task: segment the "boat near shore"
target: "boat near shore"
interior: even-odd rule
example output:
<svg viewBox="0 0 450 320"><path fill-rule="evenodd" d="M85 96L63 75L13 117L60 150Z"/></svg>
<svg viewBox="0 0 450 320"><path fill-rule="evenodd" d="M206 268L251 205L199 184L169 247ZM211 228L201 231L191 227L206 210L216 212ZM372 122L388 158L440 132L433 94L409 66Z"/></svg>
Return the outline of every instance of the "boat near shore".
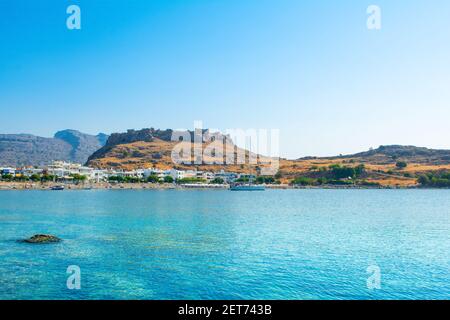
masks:
<svg viewBox="0 0 450 320"><path fill-rule="evenodd" d="M230 186L230 191L265 191L265 186L263 185L254 184L253 182L253 178L254 178L251 174L248 179L248 181L238 182L232 183Z"/></svg>
<svg viewBox="0 0 450 320"><path fill-rule="evenodd" d="M50 188L52 191L62 191L66 188L62 185L57 185L59 186L54 186Z"/></svg>
<svg viewBox="0 0 450 320"><path fill-rule="evenodd" d="M184 188L193 189L191 188L198 189L221 189L226 188L226 185L220 184L214 184L200 183L202 184L196 183L192 183L190 184L181 184L180 187Z"/></svg>

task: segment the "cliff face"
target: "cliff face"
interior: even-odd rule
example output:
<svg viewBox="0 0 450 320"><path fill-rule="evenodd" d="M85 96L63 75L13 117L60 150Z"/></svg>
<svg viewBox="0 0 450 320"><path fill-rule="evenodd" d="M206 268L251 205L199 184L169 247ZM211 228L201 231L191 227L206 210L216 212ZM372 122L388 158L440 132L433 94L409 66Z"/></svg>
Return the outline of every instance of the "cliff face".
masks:
<svg viewBox="0 0 450 320"><path fill-rule="evenodd" d="M226 169L238 171L245 169L241 165L227 166L216 165L210 164L215 162L215 151L209 156L205 154L203 158L205 164L197 164L187 165L173 162L172 157L172 152L175 147L179 145L181 139L185 150L190 148L191 152L191 162L195 161L194 157L193 146L190 142L203 140L202 144L202 148L210 147L210 150L220 150L222 147L222 154L226 155L226 150L231 150L234 158L239 149L232 142L230 137L217 133L205 134L208 130L204 128L201 132L185 131L176 131L171 129L163 130L151 128L150 129L134 130L129 130L125 133L115 133L110 136L105 146L98 150L88 158L87 165L99 168L112 168L131 169L151 167L157 167L163 169L175 167L182 169L192 169L192 166L202 170L215 170Z"/></svg>
<svg viewBox="0 0 450 320"><path fill-rule="evenodd" d="M111 135L107 141L106 146L108 147L116 145L136 142L138 141L151 142L154 140L153 131L153 129L144 129L140 130L129 130L125 133L115 133L111 134Z"/></svg>
<svg viewBox="0 0 450 320"><path fill-rule="evenodd" d="M5 166L13 166L15 167L37 165L46 165L55 160L61 160L82 163L86 162L89 156L104 145L106 135L100 134L96 136L85 134L75 130L64 130L56 133L53 138L47 138L26 134L0 134L0 165Z"/></svg>
<svg viewBox="0 0 450 320"><path fill-rule="evenodd" d="M168 142L172 142L172 135L182 135L182 132L175 131L171 129L164 130L151 128L145 128L140 130L135 130L131 129L124 133L114 133L110 135L106 143L105 142L105 147L109 147L117 145L138 142L152 142L156 139ZM194 138L194 131L187 131L191 138L192 142ZM204 134L208 129L203 129L201 134Z"/></svg>
<svg viewBox="0 0 450 320"><path fill-rule="evenodd" d="M172 134L172 130L157 130L150 128L151 129L133 130L131 129L124 133L115 133L111 134L103 146L88 157L87 162L88 164L92 164L96 159L100 159L105 158L108 154L112 152L115 157L121 158L123 154L127 155L126 151L117 153L113 150L116 146L123 145L132 144L137 142L146 143L154 142L156 138L165 141L170 141Z"/></svg>
<svg viewBox="0 0 450 320"><path fill-rule="evenodd" d="M151 128L137 130L129 130L124 133L113 133L108 139L106 143L103 147L92 154L88 159L88 165L100 166L101 160L107 158L113 158L125 160L128 158L141 159L137 162L141 165L145 159L145 161L155 162L155 159L162 159L163 155L170 157L171 150L178 141L172 141L172 136L178 137L183 136L185 132L180 132L169 129L163 130ZM195 132L191 131L187 131L191 141L194 141ZM110 164L112 166L117 166L113 160ZM201 136L208 130L204 129Z"/></svg>

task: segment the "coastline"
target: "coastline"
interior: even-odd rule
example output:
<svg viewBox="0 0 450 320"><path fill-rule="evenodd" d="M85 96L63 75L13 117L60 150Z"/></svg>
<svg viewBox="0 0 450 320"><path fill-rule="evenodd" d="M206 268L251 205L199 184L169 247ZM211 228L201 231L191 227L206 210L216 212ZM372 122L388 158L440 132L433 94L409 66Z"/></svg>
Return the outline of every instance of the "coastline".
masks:
<svg viewBox="0 0 450 320"><path fill-rule="evenodd" d="M226 184L222 185L195 185L191 184L187 185L179 185L171 183L162 183L158 184L152 183L111 183L105 182L80 184L47 182L43 183L17 182L0 182L0 191L9 191L13 190L17 191L38 190L46 190L51 191L51 188L57 186L64 186L64 190L190 190L194 189L199 190L221 190L228 189L229 185ZM319 186L296 186L284 184L280 185L265 185L266 189L281 190L304 189L336 189L340 190L345 189L366 189L370 190L377 189L437 189L414 186L360 186L362 185L352 186L327 185Z"/></svg>
<svg viewBox="0 0 450 320"><path fill-rule="evenodd" d="M44 182L46 183L12 182L0 182L0 191L15 190L19 191L34 190L47 190L51 191L51 188L57 186L64 186L65 190L121 190L125 189L129 190L134 189L138 190L143 189L175 189L179 186L172 184L164 183L160 184L142 183L127 183L113 184L105 182L95 183L76 184L66 183Z"/></svg>

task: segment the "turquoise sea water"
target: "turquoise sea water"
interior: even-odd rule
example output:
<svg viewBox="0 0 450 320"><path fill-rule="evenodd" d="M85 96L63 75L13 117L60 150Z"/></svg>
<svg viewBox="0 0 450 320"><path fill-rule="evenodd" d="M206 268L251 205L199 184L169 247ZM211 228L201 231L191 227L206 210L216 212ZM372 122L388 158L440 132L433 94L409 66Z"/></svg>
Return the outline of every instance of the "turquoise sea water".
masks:
<svg viewBox="0 0 450 320"><path fill-rule="evenodd" d="M429 299L450 298L450 190L272 190L257 192L147 190L139 191L0 191L0 299ZM65 239L60 244L34 245L16 242L37 233L50 233ZM68 265L78 265L81 270L81 290L69 290L66 285ZM367 289L367 266L377 265L381 272L381 290Z"/></svg>

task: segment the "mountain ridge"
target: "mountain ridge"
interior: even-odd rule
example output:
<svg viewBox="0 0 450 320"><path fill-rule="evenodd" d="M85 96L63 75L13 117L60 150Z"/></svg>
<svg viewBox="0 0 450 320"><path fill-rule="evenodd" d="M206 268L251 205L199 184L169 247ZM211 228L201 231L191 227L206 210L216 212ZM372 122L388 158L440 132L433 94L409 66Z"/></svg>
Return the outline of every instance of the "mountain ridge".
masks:
<svg viewBox="0 0 450 320"><path fill-rule="evenodd" d="M89 156L104 145L108 136L102 133L95 135L86 134L76 130L68 129L56 132L53 138L42 137L30 134L0 134L0 165L5 166L36 166L47 165L54 160L59 160L82 163L86 162Z"/></svg>
<svg viewBox="0 0 450 320"><path fill-rule="evenodd" d="M102 133L95 135L84 134L76 130L68 129L56 132L53 138L46 138L28 134L0 134L0 165L22 166L27 165L45 165L54 160L62 160L87 164L95 167L104 168L113 167L117 168L130 169L153 166L189 168L195 165L175 165L171 159L171 152L178 141L172 141L172 135L177 132L171 129L164 129L145 128L140 130L131 129L126 132L114 133L109 136ZM352 154L324 157L305 157L293 160L280 158L280 163L285 170L291 171L305 163L347 163L358 163L382 166L392 166L400 160L418 164L433 166L450 165L450 150L398 145L383 145L378 148ZM194 167L201 169L223 169L240 171L244 170L238 165L213 165L201 164ZM193 142L195 132L188 131ZM203 149L209 143L203 143ZM208 130L204 129L202 134Z"/></svg>

